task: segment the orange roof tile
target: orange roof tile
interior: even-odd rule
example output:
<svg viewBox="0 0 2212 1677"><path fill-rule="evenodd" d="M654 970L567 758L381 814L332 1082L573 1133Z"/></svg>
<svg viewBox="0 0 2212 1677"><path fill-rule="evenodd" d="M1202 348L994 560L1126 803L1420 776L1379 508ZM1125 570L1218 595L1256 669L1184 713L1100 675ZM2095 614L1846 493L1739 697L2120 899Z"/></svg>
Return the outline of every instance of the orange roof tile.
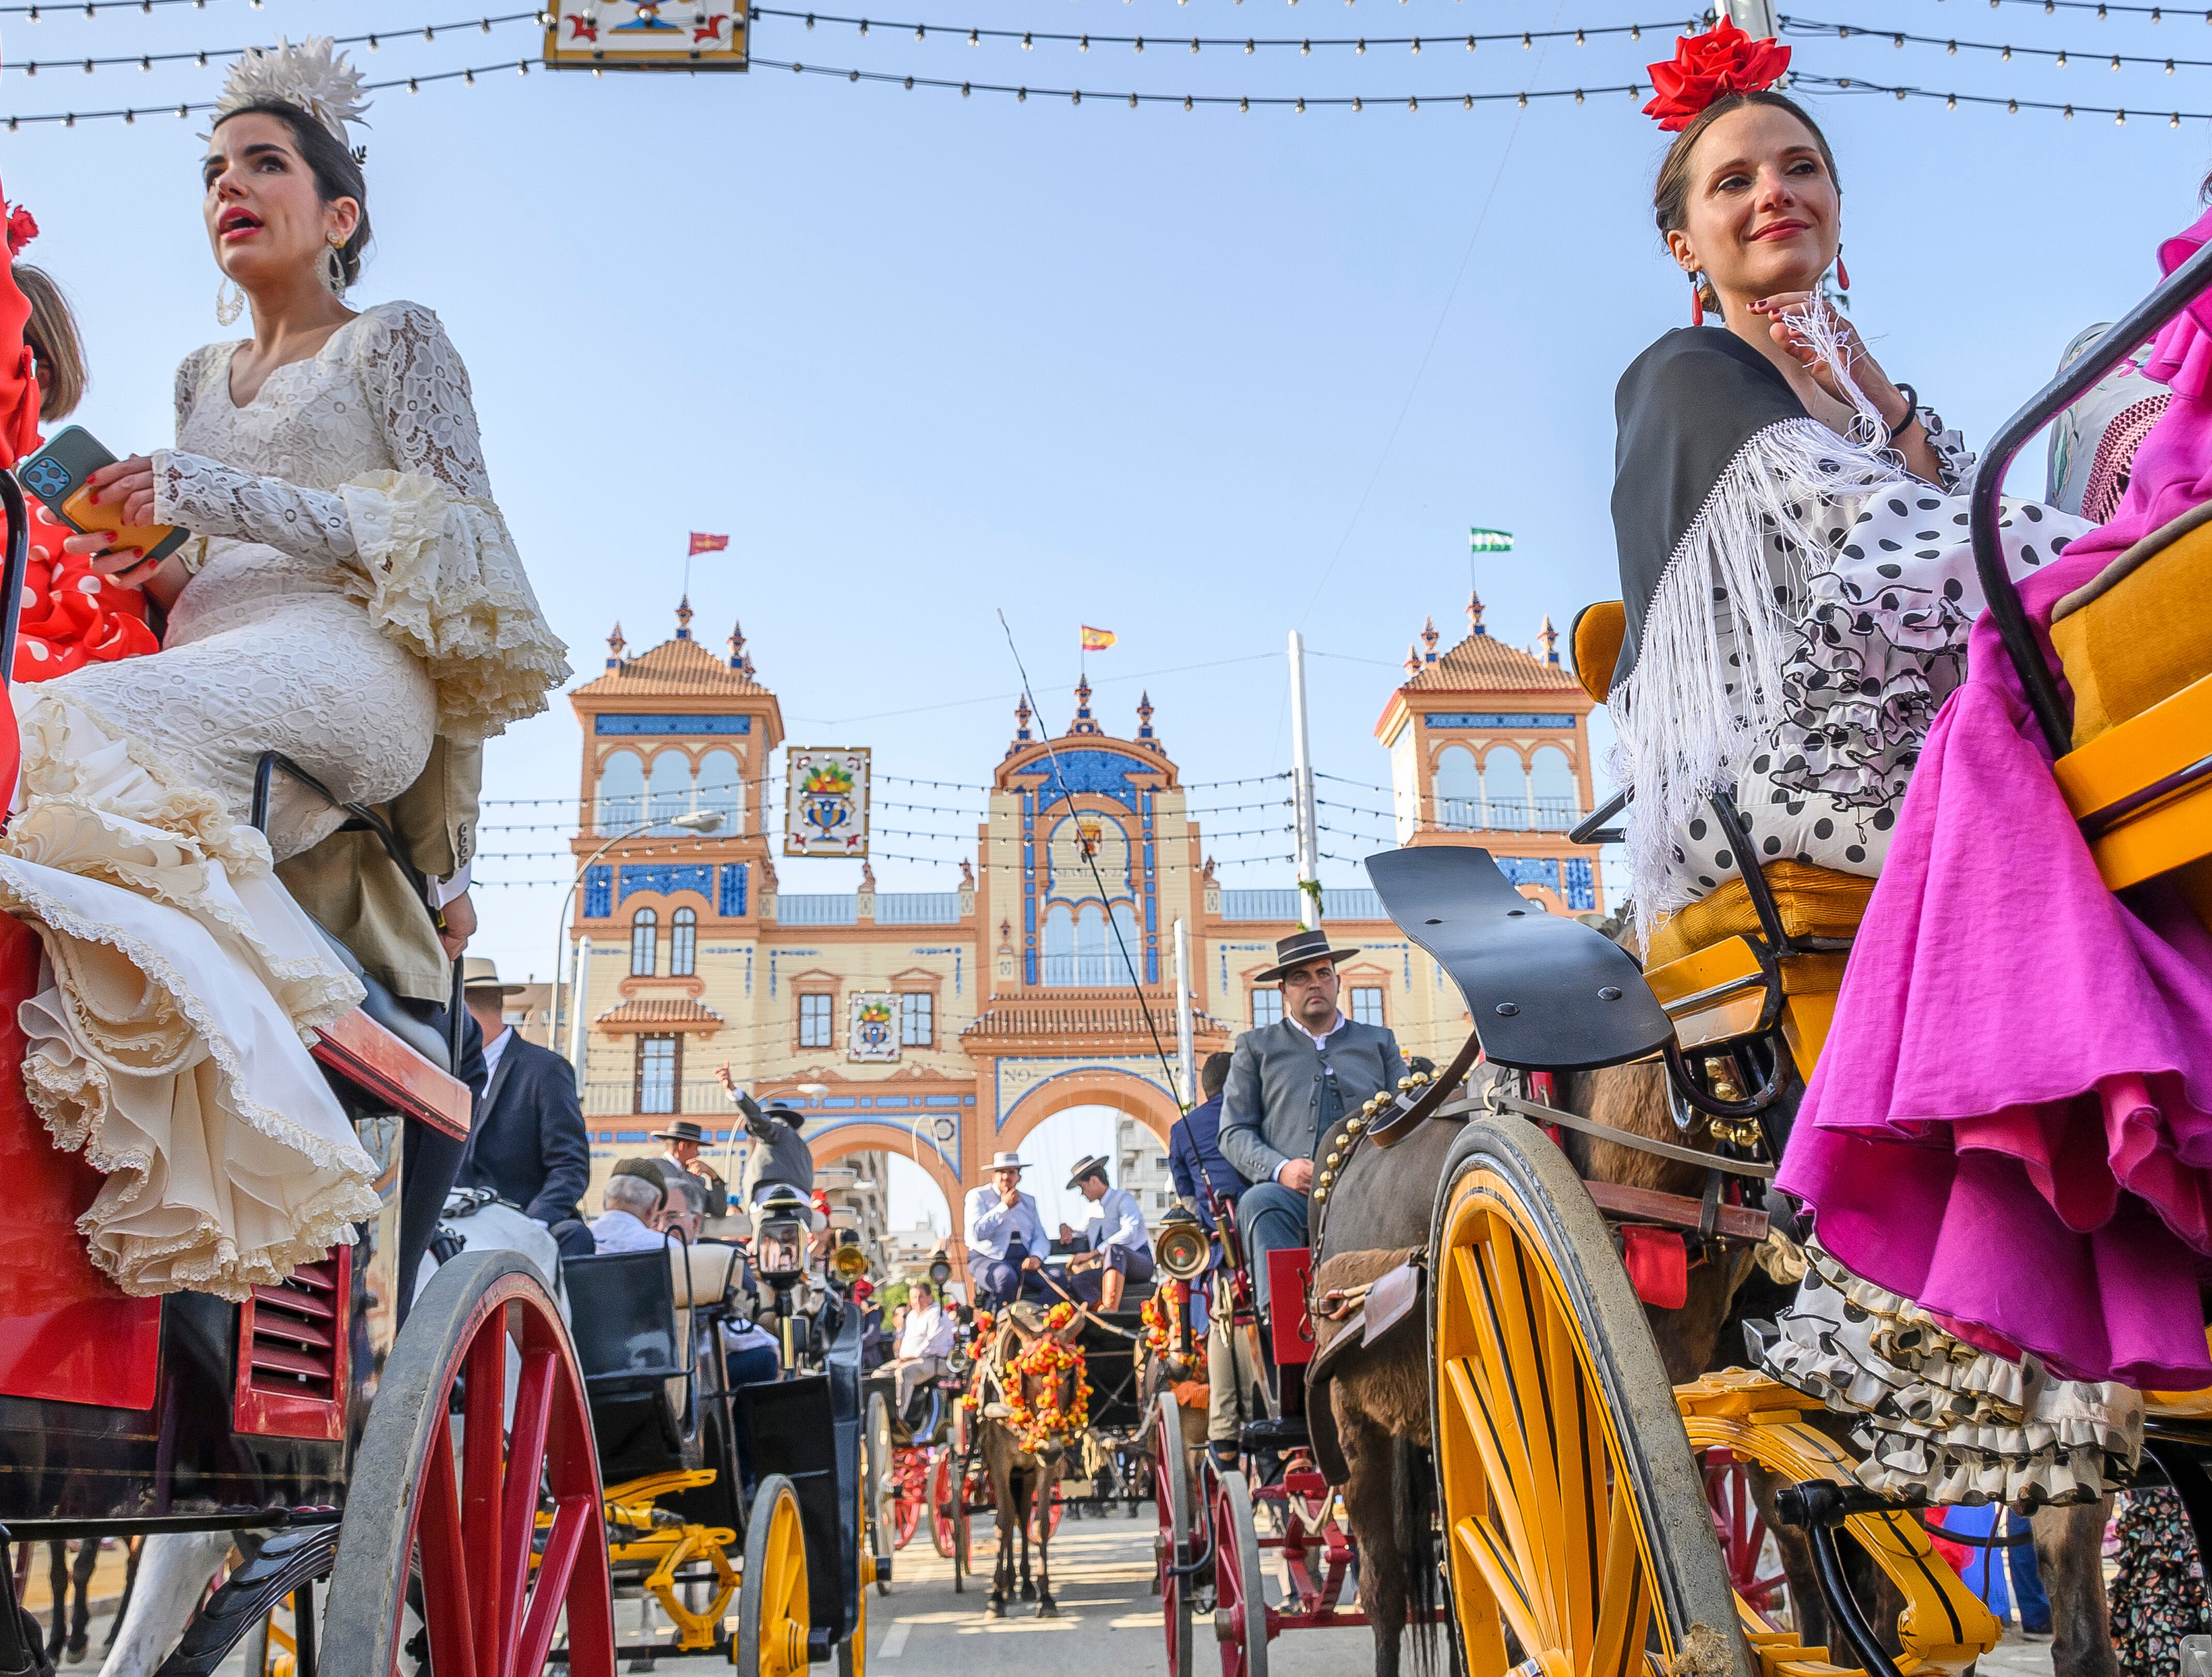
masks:
<svg viewBox="0 0 2212 1677"><path fill-rule="evenodd" d="M770 690L692 639L671 639L574 690L572 697L645 697L769 696Z"/></svg>
<svg viewBox="0 0 2212 1677"><path fill-rule="evenodd" d="M601 1029L633 1030L671 1027L689 1030L715 1030L724 1023L721 1014L690 998L632 998L596 1017L595 1024Z"/></svg>
<svg viewBox="0 0 2212 1677"><path fill-rule="evenodd" d="M1486 634L1472 634L1403 683L1403 691L1522 690L1534 689L1580 689L1571 671L1562 665L1551 665Z"/></svg>

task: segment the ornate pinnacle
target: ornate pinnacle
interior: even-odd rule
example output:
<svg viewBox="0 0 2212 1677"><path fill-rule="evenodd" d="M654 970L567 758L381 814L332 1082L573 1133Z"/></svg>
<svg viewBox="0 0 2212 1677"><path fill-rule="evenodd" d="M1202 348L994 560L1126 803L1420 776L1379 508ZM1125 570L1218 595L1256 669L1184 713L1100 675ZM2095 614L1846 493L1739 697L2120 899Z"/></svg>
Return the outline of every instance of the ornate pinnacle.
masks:
<svg viewBox="0 0 2212 1677"><path fill-rule="evenodd" d="M1483 624L1484 607L1478 592L1471 589L1466 610L1471 633L1478 635L1487 635Z"/></svg>
<svg viewBox="0 0 2212 1677"><path fill-rule="evenodd" d="M1436 649L1440 635L1435 625L1432 616L1425 617L1424 625L1419 635L1419 639L1425 649L1425 661L1432 662L1436 660Z"/></svg>
<svg viewBox="0 0 2212 1677"><path fill-rule="evenodd" d="M621 666L626 644L621 626L617 619L607 641L609 653L605 666L609 671L617 671Z"/></svg>
<svg viewBox="0 0 2212 1677"><path fill-rule="evenodd" d="M678 622L677 639L687 641L690 639L690 625L694 613L688 603L688 593L681 598L676 615Z"/></svg>

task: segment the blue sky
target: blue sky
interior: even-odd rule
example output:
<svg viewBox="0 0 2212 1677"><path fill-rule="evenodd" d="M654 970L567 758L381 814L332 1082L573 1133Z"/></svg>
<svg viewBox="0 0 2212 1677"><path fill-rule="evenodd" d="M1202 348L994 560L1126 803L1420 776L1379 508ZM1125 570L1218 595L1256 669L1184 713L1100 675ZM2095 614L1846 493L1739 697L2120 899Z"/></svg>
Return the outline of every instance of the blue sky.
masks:
<svg viewBox="0 0 2212 1677"><path fill-rule="evenodd" d="M1620 85L1669 46L1664 8L1607 0L879 0L900 27L760 19L759 58L1093 91L1079 106L791 74L659 78L514 74L538 39L527 23L419 34L470 15L459 0L207 0L205 6L0 15L0 114L211 98L219 67L72 67L85 57L233 46L288 33L413 31L355 55L373 79L505 62L497 74L378 96L367 142L376 242L356 301L407 296L436 307L470 363L497 490L550 615L587 679L618 617L637 650L670 631L689 529L730 532L732 550L692 571L697 631L713 647L739 617L796 744L872 744L879 773L957 782L934 793L879 786L878 825L920 832L876 867L885 889L950 887L1009 732L1016 675L995 612L1012 623L1050 724L1066 722L1081 622L1121 637L1090 663L1101 717L1123 729L1146 687L1168 750L1194 783L1278 774L1289 762L1281 646L1291 626L1309 635L1319 768L1373 786L1387 774L1370 729L1424 614L1458 634L1470 523L1516 531L1517 551L1480 562L1492 631L1518 642L1616 588L1609 516L1613 386L1621 367L1687 308L1646 207L1662 138L1626 95L1460 108L1458 94ZM1887 366L1977 439L2040 384L2074 330L2119 311L2153 280L2155 241L2192 219L2212 134L2163 110L2212 110L2212 69L2104 64L2112 52L2212 58L2203 19L1960 0L1815 1L1808 18L1960 39L1961 47L1791 35L1801 71L2159 112L2129 122L1808 90L1839 154L1856 314ZM95 380L79 419L118 453L167 441L174 363L218 331L194 169L204 120L169 115L0 135L5 186L45 227L34 252L80 305ZM507 804L487 814L483 949L510 972L547 969L560 888L556 834L514 830L558 812ZM578 738L559 702L493 748L488 793L504 799L574 795ZM1205 816L1231 884L1289 883L1287 823L1273 806ZM1365 111L1126 106L1126 92L1364 96ZM1141 57L1124 45L964 43L969 25L1149 37ZM1464 33L1634 22L1645 35L1464 48ZM1190 38L1427 38L1418 58L1406 46L1188 49ZM1334 815L1323 850L1354 858L1384 834L1381 817ZM783 863L787 890L849 890L853 864ZM1200 809L1279 798L1268 782L1194 793Z"/></svg>

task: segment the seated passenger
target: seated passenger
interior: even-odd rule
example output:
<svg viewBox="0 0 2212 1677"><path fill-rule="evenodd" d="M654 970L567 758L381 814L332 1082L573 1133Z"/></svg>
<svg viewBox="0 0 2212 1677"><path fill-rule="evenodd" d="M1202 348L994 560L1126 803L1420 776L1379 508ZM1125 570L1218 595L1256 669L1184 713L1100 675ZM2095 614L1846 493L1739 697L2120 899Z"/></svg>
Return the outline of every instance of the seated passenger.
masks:
<svg viewBox="0 0 2212 1677"><path fill-rule="evenodd" d="M258 760L281 750L347 800L385 802L419 778L435 738L475 743L538 711L568 672L492 497L465 371L434 313L397 301L357 313L344 303L369 238L366 181L346 130L362 113L358 76L328 51L292 46L239 61L219 98L203 173L204 222L234 311L252 301L252 337L194 350L176 379L177 446L121 459L93 475L96 501L131 526L173 524L194 538L154 565L100 531L65 544L120 583L143 587L168 614L161 651L85 666L40 685L21 708L22 769L15 816L0 848L0 908L34 925L51 964L52 986L24 1005L26 1093L56 1138L108 1177L81 1222L92 1261L129 1294L200 1289L240 1300L325 1252L377 1209L376 1170L301 1040L360 1001L362 989L270 870L340 826L343 812L280 792L264 837L246 825ZM0 284L0 346L11 348L25 315L13 282Z"/></svg>
<svg viewBox="0 0 2212 1677"><path fill-rule="evenodd" d="M1789 54L1727 25L1680 46L1683 66L1723 76L1719 94L1657 99L1648 107L1677 134L1654 186L1656 216L1674 259L1690 277L1693 325L1665 333L1621 378L1613 508L1628 626L1609 699L1634 799L1628 826L1639 931L1741 874L1743 864L1710 808L1715 793L1730 793L1760 861L1788 860L1871 878L1880 872L1906 783L1936 708L1963 677L1967 629L1984 607L1967 539L1967 497L1954 491L1973 459L1910 386L1894 383L1820 291L1839 261L1841 192L1828 143L1804 112L1768 87ZM2087 526L2033 503L2010 503L2002 542L2014 574L2033 572Z"/></svg>
<svg viewBox="0 0 2212 1677"><path fill-rule="evenodd" d="M1210 1053L1200 1069L1200 1088L1205 1098L1171 1126L1169 1149L1170 1170L1176 1197L1193 1209L1209 1234L1217 1229L1212 1202L1215 1194L1237 1198L1248 1184L1220 1151L1218 1140L1223 1110L1223 1092L1232 1061L1230 1053Z"/></svg>
<svg viewBox="0 0 2212 1677"><path fill-rule="evenodd" d="M1862 924L1823 1057L1802 1107L1779 1182L1815 1209L1822 1243L1849 1270L1941 1315L1976 1345L2017 1356L2031 1388L2042 1370L2169 1390L2212 1386L2199 1289L2212 1270L2212 940L2205 864L2112 893L2053 780L2051 751L1991 622L1973 629L1969 680L1936 720L1894 835L1891 861ZM2164 413L2140 445L2118 511L2021 588L2038 635L2048 635L2056 612L2126 572L2108 606L2128 612L2114 682L2124 684L2155 664L2183 684L2208 666L2203 559L2174 543L2212 507L2212 342L2201 299L2162 333L2140 371L2169 393ZM2093 732L2105 695L2069 663L2076 742ZM2212 237L2209 214L2159 250L2168 273ZM2123 606L2118 589L2177 586L2166 596ZM2136 695L2145 708L2172 688Z"/></svg>
<svg viewBox="0 0 2212 1677"><path fill-rule="evenodd" d="M903 1420L908 1415L916 1391L922 1382L948 1374L957 1327L953 1315L939 1303L931 1284L924 1279L913 1282L895 1348L896 1356L884 1369L896 1378L894 1410Z"/></svg>
<svg viewBox="0 0 2212 1677"><path fill-rule="evenodd" d="M1019 1189L1024 1164L1014 1152L996 1152L990 1165L991 1183L970 1190L963 1201L963 1234L976 1304L994 1309L1024 1297L1053 1297L1042 1273L1048 1243L1034 1198Z"/></svg>
<svg viewBox="0 0 2212 1677"><path fill-rule="evenodd" d="M1691 279L1694 322L1645 350L1620 381L1614 512L1628 628L1609 699L1634 799L1628 828L1640 933L1742 872L1747 861L1713 813L1717 795L1740 811L1751 855L1871 878L1883 870L1907 786L1937 708L1963 679L1969 629L1984 606L1968 542L1968 499L1955 488L1971 461L1909 386L1896 385L1820 293L1832 266L1840 288L1841 200L1834 160L1816 125L1770 86L1789 55L1724 23L1655 69L1652 112L1678 135L1658 173L1654 205L1671 254ZM2120 1388L2054 1379L2007 1357L2004 1340L1963 1345L1903 1286L1876 1286L1823 1249L1843 1230L1824 1212L1815 1225L1812 1273L1771 1362L1779 1375L1867 1416L1868 1483L1945 1497L2094 1496L2133 1449L2139 1402ZM2049 565L2087 526L2041 506L2011 501L2002 523L2003 559L2015 577ZM1869 1220L1893 1221L1927 1175L1948 1178L1950 1157L1919 1151L1889 1161ZM2040 1291L2036 1265L1991 1263L2006 1231L1983 1230L1973 1255L1996 1285ZM1973 927L1977 945L2007 942L2018 930L2009 909ZM1985 1012L2012 1000L1992 988L1979 1001ZM2103 1382L2112 1370L2094 1364L2069 1370ZM1878 1107L1888 1091L1861 1085Z"/></svg>
<svg viewBox="0 0 2212 1677"><path fill-rule="evenodd" d="M655 1227L665 1197L657 1180L659 1171L651 1161L643 1161L645 1170L624 1168L641 1162L622 1161L603 1190L603 1213L589 1224L596 1253L629 1252L660 1249L665 1243L665 1235Z"/></svg>
<svg viewBox="0 0 2212 1677"><path fill-rule="evenodd" d="M1067 1290L1073 1297L1110 1311L1120 1309L1127 1283L1151 1281L1155 1266L1143 1213L1133 1194L1109 1185L1104 1157L1089 1157L1078 1160L1067 1184L1093 1206L1092 1216L1080 1232L1062 1223L1060 1242L1078 1247L1079 1254L1069 1266Z"/></svg>

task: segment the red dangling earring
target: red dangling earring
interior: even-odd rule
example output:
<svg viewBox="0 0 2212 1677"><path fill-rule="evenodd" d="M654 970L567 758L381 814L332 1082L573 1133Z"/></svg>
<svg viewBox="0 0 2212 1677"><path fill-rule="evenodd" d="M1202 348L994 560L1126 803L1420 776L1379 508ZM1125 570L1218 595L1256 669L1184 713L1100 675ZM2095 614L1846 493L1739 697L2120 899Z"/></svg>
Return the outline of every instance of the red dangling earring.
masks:
<svg viewBox="0 0 2212 1677"><path fill-rule="evenodd" d="M1844 263L1842 248L1839 245L1836 265L1837 283L1838 290L1845 293L1849 291L1850 284L1847 269Z"/></svg>
<svg viewBox="0 0 2212 1677"><path fill-rule="evenodd" d="M1694 273L1691 276L1692 289L1692 323L1693 326L1702 326L1705 323L1705 313L1702 293L1703 288L1698 276Z"/></svg>

